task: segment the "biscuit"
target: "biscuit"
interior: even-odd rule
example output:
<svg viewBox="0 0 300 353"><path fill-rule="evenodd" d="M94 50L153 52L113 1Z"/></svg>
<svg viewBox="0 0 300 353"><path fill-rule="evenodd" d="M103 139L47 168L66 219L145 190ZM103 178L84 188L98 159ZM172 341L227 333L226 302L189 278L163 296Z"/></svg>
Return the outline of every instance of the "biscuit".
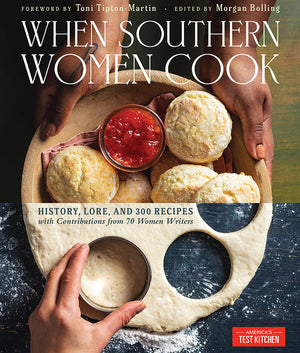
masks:
<svg viewBox="0 0 300 353"><path fill-rule="evenodd" d="M147 203L151 202L151 196L150 198L152 188L148 178L145 174L141 172L135 173L131 173L119 172L119 188L115 197L110 201L113 203Z"/></svg>
<svg viewBox="0 0 300 353"><path fill-rule="evenodd" d="M86 146L72 146L63 150L52 159L48 166L46 176L46 184L47 190L54 200L67 203L70 202L82 203L87 202L109 202L115 195L118 189L119 183L118 175L114 168L107 162L100 152Z"/></svg>
<svg viewBox="0 0 300 353"><path fill-rule="evenodd" d="M216 160L220 157L223 151L228 145L231 139L232 121L224 105L216 98L207 92L199 91L186 91L171 102L167 110L165 119L166 141L169 148L172 153L181 160L193 163L204 163Z"/></svg>
<svg viewBox="0 0 300 353"><path fill-rule="evenodd" d="M182 164L184 163L181 161L174 155L168 150L167 149L159 160L151 169L151 176L150 174L151 184L153 185L157 182L161 174L175 166Z"/></svg>
<svg viewBox="0 0 300 353"><path fill-rule="evenodd" d="M150 178L152 186L153 185L157 182L161 174L175 166L185 163L180 160L168 150L166 150L160 159L151 169L151 173ZM207 162L209 163L203 163L202 165L206 166L212 170L214 170L214 167L212 162Z"/></svg>
<svg viewBox="0 0 300 353"><path fill-rule="evenodd" d="M206 167L199 165L181 164L168 170L162 174L154 185L151 195L152 202L162 203L175 202L173 203L186 202L192 202L195 193L209 180L217 175L214 171Z"/></svg>
<svg viewBox="0 0 300 353"><path fill-rule="evenodd" d="M260 203L260 192L258 187L256 183L251 176L247 176L243 174L227 173L222 173L213 178L200 188L200 189L194 196L193 202L200 203Z"/></svg>

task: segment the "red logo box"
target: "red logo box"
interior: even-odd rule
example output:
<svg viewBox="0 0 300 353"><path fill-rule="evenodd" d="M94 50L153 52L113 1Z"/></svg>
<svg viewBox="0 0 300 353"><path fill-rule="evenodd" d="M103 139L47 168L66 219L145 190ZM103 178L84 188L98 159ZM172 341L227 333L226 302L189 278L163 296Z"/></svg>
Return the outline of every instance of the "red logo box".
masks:
<svg viewBox="0 0 300 353"><path fill-rule="evenodd" d="M232 346L235 347L286 347L285 331L285 327L232 327Z"/></svg>

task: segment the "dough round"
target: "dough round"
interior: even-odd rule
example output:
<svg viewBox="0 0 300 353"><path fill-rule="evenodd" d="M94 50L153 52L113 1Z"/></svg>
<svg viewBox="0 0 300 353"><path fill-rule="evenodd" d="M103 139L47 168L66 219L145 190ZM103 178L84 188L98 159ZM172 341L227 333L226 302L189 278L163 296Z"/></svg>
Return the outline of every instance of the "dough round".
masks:
<svg viewBox="0 0 300 353"><path fill-rule="evenodd" d="M115 195L118 189L119 183L117 172L105 159L100 152L86 146L72 146L63 150L52 159L47 169L46 182L47 189L52 198L58 202L70 203L93 202L109 202Z"/></svg>
<svg viewBox="0 0 300 353"><path fill-rule="evenodd" d="M116 195L111 202L114 203L147 203L151 202L151 192L152 188L148 178L145 174L141 172L137 173L131 173L119 172L119 188Z"/></svg>
<svg viewBox="0 0 300 353"><path fill-rule="evenodd" d="M197 203L260 203L260 193L259 189L257 185L251 176L247 176L243 174L227 173L222 173L213 178L200 188L200 189L195 195L193 201Z"/></svg>
<svg viewBox="0 0 300 353"><path fill-rule="evenodd" d="M181 161L168 150L166 150L160 159L151 169L151 184L154 185L158 180L161 174L175 166L182 164L184 163Z"/></svg>
<svg viewBox="0 0 300 353"><path fill-rule="evenodd" d="M70 247L78 242L87 243L99 238L111 235L118 235L134 243L142 250L149 261L151 269L152 277L149 289L143 300L146 305L146 309L130 321L129 326L146 328L147 330L168 332L185 328L197 320L208 315L224 306L233 304L253 277L263 257L268 231L272 217L272 203L261 203L256 215L249 225L243 229L230 233L220 233L209 227L199 215L196 204L190 204L191 213L183 217L188 222L180 223L174 222L166 223L168 216L162 215L155 218L164 220L164 224L127 223L128 215L122 214L117 217L124 222L106 227L101 224L81 224L75 226L71 224L58 224L57 220L62 218L61 214L53 215L54 224L50 226L40 221L44 216L39 215L40 208L53 208L53 204L27 203L23 204L24 219L29 241L36 261L44 276L55 266ZM227 282L219 292L208 298L194 299L182 296L169 282L166 277L163 264L166 251L175 239L181 235L193 231L205 232L221 242L228 252L231 260L231 273ZM76 208L85 220L89 220L91 216L84 216L84 210L95 209L100 204L92 204L75 204L71 209ZM92 318L103 319L104 313L80 304L84 314ZM147 204L153 216L157 209L166 209L166 207L155 204ZM116 209L117 205L109 203L104 205L111 216ZM144 207L136 204L130 206L134 213ZM60 210L71 206L68 204L59 204L55 206ZM177 208L186 208L187 204L177 204ZM106 216L107 221L110 216Z"/></svg>
<svg viewBox="0 0 300 353"><path fill-rule="evenodd" d="M128 242L117 238L106 237L99 242L96 242L90 246L90 252L86 261L81 281L81 290L88 299L98 306L104 307L109 309L118 307L127 302L137 299L142 292L147 282L147 276L148 270L144 259L138 250Z"/></svg>
<svg viewBox="0 0 300 353"><path fill-rule="evenodd" d="M231 135L232 121L224 105L216 98L207 92L199 91L186 91L171 102L167 110L165 119L166 141L171 152L180 159L192 163L203 163L217 160L228 145L231 139Z"/></svg>
<svg viewBox="0 0 300 353"><path fill-rule="evenodd" d="M164 203L193 202L194 195L206 182L215 177L217 173L207 167L199 165L181 164L168 170L160 176L157 182L154 186L151 195L152 201L158 203Z"/></svg>

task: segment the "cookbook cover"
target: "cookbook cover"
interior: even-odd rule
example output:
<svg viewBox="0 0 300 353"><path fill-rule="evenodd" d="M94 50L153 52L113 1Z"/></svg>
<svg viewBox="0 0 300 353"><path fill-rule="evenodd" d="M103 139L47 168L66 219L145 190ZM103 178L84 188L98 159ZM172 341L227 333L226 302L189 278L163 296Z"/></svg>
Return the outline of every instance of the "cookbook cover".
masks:
<svg viewBox="0 0 300 353"><path fill-rule="evenodd" d="M3 70L1 133L3 170L1 174L1 249L0 320L1 352L46 352L62 342L70 348L76 336L75 349L92 349L82 330L72 321L51 341L51 333L59 322L49 317L32 316L29 330L28 317L41 300L47 275L75 243L91 245L79 287L74 276L69 281L75 293L75 304L64 311L63 322L74 312L80 312L91 326L124 303L133 300L143 300L147 306L111 338L98 339L95 351L114 352L263 352L273 347L279 352L296 352L299 315L297 306L299 254L298 246L299 204L299 124L296 120L299 109L298 81L299 77L298 3L277 1L193 1L176 2L109 0L101 1L23 1L11 4L2 14ZM61 280L54 314L58 312L65 281Z"/></svg>

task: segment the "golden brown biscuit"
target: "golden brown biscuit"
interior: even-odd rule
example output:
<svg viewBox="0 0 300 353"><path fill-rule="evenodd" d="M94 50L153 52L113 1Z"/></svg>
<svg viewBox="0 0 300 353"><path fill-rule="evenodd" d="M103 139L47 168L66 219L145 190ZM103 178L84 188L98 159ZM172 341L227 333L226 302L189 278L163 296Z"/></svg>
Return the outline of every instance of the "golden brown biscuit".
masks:
<svg viewBox="0 0 300 353"><path fill-rule="evenodd" d="M160 176L157 182L154 186L151 195L152 202L160 203L175 202L175 203L184 202L192 202L194 195L201 187L204 184L209 180L217 175L214 171L206 167L199 165L181 164L168 170Z"/></svg>
<svg viewBox="0 0 300 353"><path fill-rule="evenodd" d="M247 176L242 173L241 174L229 173L222 173L213 178L200 188L200 189L195 195L193 201L199 203L260 203L260 193L259 189L257 185L251 176Z"/></svg>
<svg viewBox="0 0 300 353"><path fill-rule="evenodd" d="M181 161L168 150L166 150L160 159L151 169L151 184L154 185L158 180L161 174L175 166L182 164L184 163Z"/></svg>
<svg viewBox="0 0 300 353"><path fill-rule="evenodd" d="M109 202L115 195L118 189L119 183L118 175L114 168L107 162L100 152L86 146L72 146L63 150L52 159L47 169L46 180L47 189L51 196L58 202L74 202L78 203L91 202Z"/></svg>
<svg viewBox="0 0 300 353"><path fill-rule="evenodd" d="M152 188L148 178L145 174L141 172L137 173L131 173L119 172L119 188L115 197L110 201L113 203L146 203L151 202L151 196L150 198Z"/></svg>
<svg viewBox="0 0 300 353"><path fill-rule="evenodd" d="M165 119L166 141L171 152L180 159L186 161L193 163L204 163L216 160L220 157L223 151L228 145L231 139L231 135L232 121L224 105L216 98L207 92L199 91L186 91L171 102L167 110Z"/></svg>
<svg viewBox="0 0 300 353"><path fill-rule="evenodd" d="M185 163L181 161L168 150L166 150L163 155L160 159L151 169L151 176L150 174L151 184L153 185L157 182L161 174L162 174L166 171L177 165L183 164ZM208 162L208 163L201 164L211 169L211 170L215 170L212 162Z"/></svg>

